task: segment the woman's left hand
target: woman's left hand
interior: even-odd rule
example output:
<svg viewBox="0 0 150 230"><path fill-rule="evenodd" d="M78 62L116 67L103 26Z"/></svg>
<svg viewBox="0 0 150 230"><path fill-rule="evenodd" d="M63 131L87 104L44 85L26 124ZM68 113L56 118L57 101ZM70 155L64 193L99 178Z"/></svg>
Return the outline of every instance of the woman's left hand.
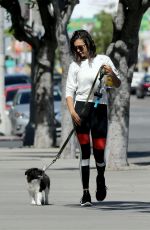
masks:
<svg viewBox="0 0 150 230"><path fill-rule="evenodd" d="M104 68L106 76L107 75L108 75L107 78L109 78L105 81L107 82L108 79L108 87L109 86L113 87L111 86L118 88L120 86L121 82L120 80L113 71L111 67L108 65L103 65L102 67Z"/></svg>
<svg viewBox="0 0 150 230"><path fill-rule="evenodd" d="M108 74L113 75L113 71L111 67L108 65L103 65L102 67L104 68L105 72L105 74Z"/></svg>

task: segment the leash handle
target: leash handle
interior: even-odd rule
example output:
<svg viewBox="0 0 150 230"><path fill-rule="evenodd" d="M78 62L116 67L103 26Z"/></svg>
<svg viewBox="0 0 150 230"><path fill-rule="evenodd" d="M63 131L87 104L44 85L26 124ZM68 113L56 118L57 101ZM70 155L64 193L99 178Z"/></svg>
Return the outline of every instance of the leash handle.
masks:
<svg viewBox="0 0 150 230"><path fill-rule="evenodd" d="M61 154L69 141L75 130L75 127L73 127L73 128L70 132L68 136L64 142L62 146L56 156L52 161L43 171L45 172L51 165L55 163L57 159L59 159ZM83 115L86 110L86 107L88 103L90 97L94 88L96 82L100 72L100 80L101 80L103 76L102 77L103 73L101 72L102 70L102 68L100 67L97 73L93 83L92 85L89 93L83 108L81 112L81 115Z"/></svg>

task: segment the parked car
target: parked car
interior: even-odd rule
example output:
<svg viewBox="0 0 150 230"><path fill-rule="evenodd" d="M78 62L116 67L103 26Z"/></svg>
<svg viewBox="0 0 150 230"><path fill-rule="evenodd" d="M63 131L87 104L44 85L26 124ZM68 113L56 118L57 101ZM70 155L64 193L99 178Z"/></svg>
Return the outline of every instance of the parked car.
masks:
<svg viewBox="0 0 150 230"><path fill-rule="evenodd" d="M136 94L136 89L139 83L144 76L145 73L143 72L135 72L134 71L132 80L131 85L131 94Z"/></svg>
<svg viewBox="0 0 150 230"><path fill-rule="evenodd" d="M27 83L29 84L23 84L7 85L5 88L5 97L6 105L5 107L7 111L10 109L13 103L13 100L15 95L19 89L29 89L31 88L31 84Z"/></svg>
<svg viewBox="0 0 150 230"><path fill-rule="evenodd" d="M28 75L20 73L16 73L12 74L6 74L5 77L5 86L17 84L26 84L31 83L31 79Z"/></svg>
<svg viewBox="0 0 150 230"><path fill-rule="evenodd" d="M53 76L54 86L58 86L61 87L61 84L62 74L61 74L57 72L55 72Z"/></svg>
<svg viewBox="0 0 150 230"><path fill-rule="evenodd" d="M145 75L139 83L136 90L136 94L137 98L144 98L146 95L150 95L150 74L145 74Z"/></svg>
<svg viewBox="0 0 150 230"><path fill-rule="evenodd" d="M12 126L12 134L21 136L24 134L26 125L27 125L29 121L30 111L30 103L31 93L31 89L21 89L23 90L18 90L18 91L15 96L13 101L13 105L10 110L9 115ZM61 96L59 91L57 87L54 87L54 104L55 120L56 132L56 136L59 137L61 132Z"/></svg>
<svg viewBox="0 0 150 230"><path fill-rule="evenodd" d="M59 137L61 136L61 114L62 116L61 109L61 92L59 86L54 86L54 93L53 91L54 95L54 106L55 120L56 132L56 136Z"/></svg>
<svg viewBox="0 0 150 230"><path fill-rule="evenodd" d="M5 86L16 84L22 84L31 83L31 77L25 74L21 73L15 73L11 74L6 74L5 77ZM61 85L61 81L62 75L58 73L54 73L53 77L54 79L54 85L58 85L59 86Z"/></svg>
<svg viewBox="0 0 150 230"><path fill-rule="evenodd" d="M13 102L13 104L9 112L9 117L11 122L12 132L13 135L19 135L19 136L23 135L26 126L29 120L30 102L31 93L31 89L21 89L20 91L19 89L15 96Z"/></svg>

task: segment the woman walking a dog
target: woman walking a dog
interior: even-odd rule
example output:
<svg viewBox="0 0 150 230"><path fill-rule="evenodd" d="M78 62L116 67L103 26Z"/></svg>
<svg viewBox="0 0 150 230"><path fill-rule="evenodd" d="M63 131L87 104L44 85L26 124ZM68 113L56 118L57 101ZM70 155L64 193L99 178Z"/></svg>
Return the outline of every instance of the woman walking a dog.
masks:
<svg viewBox="0 0 150 230"><path fill-rule="evenodd" d="M105 165L104 152L106 143L107 133L107 94L105 90L103 92L98 104L95 103L96 98L94 95L95 90L98 88L99 82L97 79L91 98L88 102L88 109L86 114L81 115L81 112L87 99L89 93L96 76L101 66L105 72L109 76L114 87L119 87L121 82L118 77L118 73L109 57L105 55L100 55L96 54L96 48L94 42L91 37L89 33L85 30L79 30L74 32L70 41L70 47L73 59L73 62L71 63L69 68L66 86L66 100L68 108L75 126L76 130L77 137L81 148L81 154L80 167L83 191L83 195L80 202L81 206L92 205L90 192L89 191L90 165L91 146L90 145L90 134L92 142L93 153L95 160L97 170L96 185L97 185L96 192L96 199L100 201L104 200L106 196L106 189L104 173L105 173Z"/></svg>

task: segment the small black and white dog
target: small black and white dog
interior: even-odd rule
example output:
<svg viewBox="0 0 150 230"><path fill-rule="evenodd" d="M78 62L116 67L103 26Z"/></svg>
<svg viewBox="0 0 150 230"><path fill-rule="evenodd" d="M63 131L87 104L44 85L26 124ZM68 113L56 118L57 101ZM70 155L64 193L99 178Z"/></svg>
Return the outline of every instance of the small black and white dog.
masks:
<svg viewBox="0 0 150 230"><path fill-rule="evenodd" d="M37 168L31 168L25 171L25 175L27 176L28 189L31 200L31 204L34 205L47 205L48 203L48 196L50 188L50 179L46 173L42 170Z"/></svg>

